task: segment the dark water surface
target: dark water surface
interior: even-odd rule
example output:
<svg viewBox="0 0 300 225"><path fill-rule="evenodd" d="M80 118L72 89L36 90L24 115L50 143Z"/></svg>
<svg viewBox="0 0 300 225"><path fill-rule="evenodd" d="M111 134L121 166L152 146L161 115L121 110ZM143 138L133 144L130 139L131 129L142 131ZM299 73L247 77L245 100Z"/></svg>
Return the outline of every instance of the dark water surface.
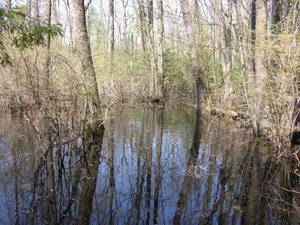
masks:
<svg viewBox="0 0 300 225"><path fill-rule="evenodd" d="M0 140L0 224L300 224L299 208L295 207L299 202L299 178L293 173L295 169L291 163L279 163L272 158L268 148L259 141L216 119L197 117L193 109L180 108L171 110L161 110L141 108L115 108L109 115L103 140L81 135L72 122L64 123L58 119L53 119L51 124L46 121L13 119L8 115L1 115Z"/></svg>

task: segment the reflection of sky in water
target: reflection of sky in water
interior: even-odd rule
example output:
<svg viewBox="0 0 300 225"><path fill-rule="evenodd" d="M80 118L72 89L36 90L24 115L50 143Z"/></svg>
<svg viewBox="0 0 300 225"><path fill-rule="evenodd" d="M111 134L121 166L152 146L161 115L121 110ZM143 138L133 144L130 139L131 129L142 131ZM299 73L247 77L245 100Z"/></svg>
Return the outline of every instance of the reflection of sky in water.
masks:
<svg viewBox="0 0 300 225"><path fill-rule="evenodd" d="M266 222L276 221L283 218L285 211L275 211L276 201L268 203L274 205L272 210L262 211L261 197L257 194L263 186L263 176L257 176L258 170L262 174L267 157L260 157L263 150L260 146L250 141L248 137L217 121L204 120L202 124L202 138L197 159L193 160L190 152L193 136L195 119L192 111L157 111L142 109L125 109L112 114L113 121L106 121L106 130L101 153L96 186L92 204L91 225L96 223L103 224L111 222L118 224L146 224L148 219L150 224L157 220L159 224L172 224L176 214L181 207L179 202L183 203L183 211L179 213L182 224L218 224L227 222L231 224L240 224L251 219L245 215L255 218L263 217ZM47 197L43 192L44 187L37 187L35 181L46 181L48 175L37 147L37 143L30 131L19 126L18 122L7 120L2 120L0 150L0 176L1 181L0 194L0 223L15 223L18 217L21 224L33 221L39 222L43 221L44 211ZM58 220L69 202L75 177L75 168L83 163L82 158L70 153L71 143L60 146L61 161L59 161L60 156L56 151L53 154L57 216ZM74 223L78 211L81 206L78 199L83 187L81 183L86 179L94 179L84 175L87 170L83 167L74 201L64 223ZM79 154L82 149L83 140L79 138L72 148L77 148ZM14 134L23 129L21 138ZM59 165L63 165L63 172L61 173ZM109 159L113 152L113 161ZM34 195L37 201L32 201ZM251 196L253 201L247 201ZM58 148L52 144L54 149ZM72 139L63 137L67 140Z"/></svg>

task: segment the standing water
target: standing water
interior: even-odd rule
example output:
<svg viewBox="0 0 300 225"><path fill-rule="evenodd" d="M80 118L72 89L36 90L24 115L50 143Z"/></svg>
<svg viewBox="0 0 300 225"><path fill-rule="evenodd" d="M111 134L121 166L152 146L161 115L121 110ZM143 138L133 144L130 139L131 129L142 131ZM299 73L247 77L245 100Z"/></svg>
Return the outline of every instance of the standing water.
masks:
<svg viewBox="0 0 300 225"><path fill-rule="evenodd" d="M1 115L0 140L0 180L0 224L247 224L298 224L300 220L299 209L299 176L293 173L296 169L291 162L276 162L266 145L233 127L216 119L197 116L193 109L179 108L175 110L128 108L117 108L110 113L105 123L105 133L103 138L91 138L76 130L71 122L64 123L58 119L41 121L27 116L27 120L18 118L11 119L10 115Z"/></svg>

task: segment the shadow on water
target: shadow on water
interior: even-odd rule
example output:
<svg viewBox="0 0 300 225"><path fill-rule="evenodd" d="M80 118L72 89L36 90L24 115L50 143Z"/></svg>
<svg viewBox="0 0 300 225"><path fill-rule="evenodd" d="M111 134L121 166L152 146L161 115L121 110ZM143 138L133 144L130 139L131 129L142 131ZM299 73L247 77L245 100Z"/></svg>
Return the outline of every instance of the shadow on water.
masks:
<svg viewBox="0 0 300 225"><path fill-rule="evenodd" d="M247 224L296 224L300 221L299 210L299 177L296 172L300 169L298 163L288 159L279 161L270 154L268 147L257 139L250 139L247 135L224 123L215 119L202 117L191 109L162 110L139 108L116 108L110 115L105 124L105 133L101 132L97 135L93 135L83 130L72 128L68 122L63 123L50 119L22 120L18 118L12 119L6 115L1 115L0 142L0 171L1 175L0 198L0 223L7 224Z"/></svg>

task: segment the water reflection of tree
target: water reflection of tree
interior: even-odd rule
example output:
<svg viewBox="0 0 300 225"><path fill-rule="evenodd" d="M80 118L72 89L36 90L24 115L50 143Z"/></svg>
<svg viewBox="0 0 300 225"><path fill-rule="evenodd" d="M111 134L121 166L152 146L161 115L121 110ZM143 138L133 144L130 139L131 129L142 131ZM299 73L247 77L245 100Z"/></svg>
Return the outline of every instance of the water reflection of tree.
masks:
<svg viewBox="0 0 300 225"><path fill-rule="evenodd" d="M299 214L296 213L299 208L295 208L295 203L299 198L299 194L294 190L299 190L299 182L293 182L298 180L294 172L295 168L291 169L295 164L288 163L284 164L280 160L280 166L273 157L268 157L264 154L266 146L263 143L256 140L241 142L244 138L240 135L235 134L228 136L229 132L228 127L215 127L209 137L210 141L207 146L202 146L201 150L202 154L197 151L189 155L186 168L186 172L179 196L176 212L173 221L174 224L189 223L212 224L216 223L221 224L237 224L241 223L258 224L266 224L275 223L279 221L285 221L290 224L295 224L299 219ZM203 124L196 120L194 140L191 150L195 149L199 149L199 143L195 142L198 132L203 130ZM205 175L198 176L193 169L201 166L207 164Z"/></svg>
<svg viewBox="0 0 300 225"><path fill-rule="evenodd" d="M183 181L181 191L179 195L179 198L175 215L173 221L174 224L181 224L180 220L183 213L184 213L184 209L187 201L188 195L190 194L192 186L193 180L193 176L192 176L194 172L193 169L195 168L197 159L198 159L201 139L203 126L202 119L200 116L200 111L196 110L196 120L195 124L193 140L192 145L190 149L190 152L186 153L188 154L188 158L186 168L186 174Z"/></svg>
<svg viewBox="0 0 300 225"><path fill-rule="evenodd" d="M188 137L177 136L165 127L168 122L165 111L141 109L142 117L132 119L116 117L111 122L107 122L107 159L103 158L100 167L99 160L101 136L85 134L78 138L73 132L53 121L36 122L40 133L35 148L32 140L24 150L24 137L11 139L9 176L2 185L8 193L8 203L12 212L9 218L17 224L42 224L46 222L54 224L91 223L108 223L131 224L152 223L191 223L210 224L214 223L225 224L254 223L266 224L284 221L289 224L296 224L299 220L299 182L299 178L293 173L298 168L297 163L287 160L277 160L265 154L263 143L256 140L251 140L222 123L206 123L202 120L196 121L192 146L186 154L185 147L193 132L185 133ZM98 166L101 174L97 179ZM174 199L178 210L175 211ZM207 124L211 128L208 132ZM180 196L175 201L175 196Z"/></svg>
<svg viewBox="0 0 300 225"><path fill-rule="evenodd" d="M99 161L100 155L103 136L103 130L99 131L101 132L95 135L91 133L87 134L88 141L88 145L86 149L83 153L84 157L82 161L83 176L79 195L78 218L78 224L89 224L90 219L92 212L92 207L93 199L95 192L98 174Z"/></svg>
<svg viewBox="0 0 300 225"><path fill-rule="evenodd" d="M156 138L156 142L155 152L156 156L155 167L155 177L154 190L155 188L154 195L154 213L153 224L158 224L159 214L160 211L159 206L159 195L161 188L161 181L162 177L161 172L161 158L162 152L163 132L163 111L159 111L157 114L157 119Z"/></svg>
<svg viewBox="0 0 300 225"><path fill-rule="evenodd" d="M79 138L75 138L70 134L74 131L67 129L53 120L44 120L40 121L31 121L34 126L37 143L38 155L32 156L39 156L38 160L33 158L33 171L32 178L28 177L27 184L32 183L29 194L30 200L26 210L26 214L21 223L42 224L64 224L69 223L88 224L91 216L93 198L95 191L101 147L104 130L100 128L93 133L83 129L84 134Z"/></svg>
<svg viewBox="0 0 300 225"><path fill-rule="evenodd" d="M157 225L159 216L160 208L159 204L161 200L160 198L161 182L161 170L162 172L161 163L162 144L163 130L163 111L154 109L152 110L148 110L144 113L145 117L141 121L141 131L137 140L138 152L137 151L136 165L135 169L136 177L135 187L132 186L132 195L134 196L129 216L127 218L127 224L140 224L141 220L146 223L151 224L152 222ZM155 167L153 164L153 160L155 160Z"/></svg>
<svg viewBox="0 0 300 225"><path fill-rule="evenodd" d="M114 135L114 118L111 118L110 121L109 131L108 140L108 153L109 151L108 159L109 171L108 196L108 200L109 220L109 224L112 224L118 220L114 221L116 217L115 216L117 212L117 200L115 182L115 166L114 162L115 156L114 158L115 152L115 147L114 149L115 144Z"/></svg>

